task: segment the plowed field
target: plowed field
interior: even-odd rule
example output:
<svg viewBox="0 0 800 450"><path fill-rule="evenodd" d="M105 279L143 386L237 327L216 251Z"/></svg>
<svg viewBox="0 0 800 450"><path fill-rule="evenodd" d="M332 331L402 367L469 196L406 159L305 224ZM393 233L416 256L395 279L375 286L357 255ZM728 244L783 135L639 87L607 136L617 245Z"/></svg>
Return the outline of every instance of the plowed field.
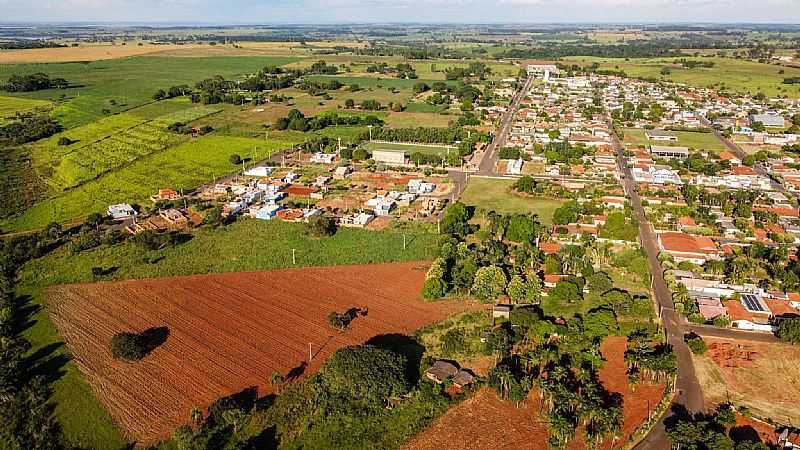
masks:
<svg viewBox="0 0 800 450"><path fill-rule="evenodd" d="M52 287L48 293L50 313L76 363L98 397L128 438L145 444L167 436L174 428L187 422L191 407L206 407L215 399L255 386L262 395L271 389L268 380L273 370L302 377L317 370L329 355L340 347L364 342L377 335L392 333L408 334L421 327L475 306L466 302L426 303L419 297L426 269L422 262L219 274ZM121 331L142 331L152 327L168 327L167 341L138 363L126 363L115 360L107 348L111 337ZM352 307L367 309L367 316L356 318L345 333L332 329L327 320L330 311L342 312ZM310 343L313 358L306 368Z"/></svg>

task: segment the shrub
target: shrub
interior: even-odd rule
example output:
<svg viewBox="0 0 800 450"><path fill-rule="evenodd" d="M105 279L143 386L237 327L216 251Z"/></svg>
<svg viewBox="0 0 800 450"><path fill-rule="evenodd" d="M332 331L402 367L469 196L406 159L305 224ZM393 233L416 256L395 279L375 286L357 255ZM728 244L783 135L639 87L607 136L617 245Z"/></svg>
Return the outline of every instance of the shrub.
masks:
<svg viewBox="0 0 800 450"><path fill-rule="evenodd" d="M60 146L67 146L72 144L73 142L70 138L66 137L60 137L57 143Z"/></svg>
<svg viewBox="0 0 800 450"><path fill-rule="evenodd" d="M334 221L328 217L320 215L314 216L309 219L306 225L306 231L308 235L319 238L331 236L336 233L336 225Z"/></svg>
<svg viewBox="0 0 800 450"><path fill-rule="evenodd" d="M696 337L688 340L687 343L692 352L696 355L703 355L708 351L708 347L704 340L700 337Z"/></svg>
<svg viewBox="0 0 800 450"><path fill-rule="evenodd" d="M426 279L424 284L422 294L424 298L429 300L441 298L445 296L447 292L447 284L440 278L430 278Z"/></svg>
<svg viewBox="0 0 800 450"><path fill-rule="evenodd" d="M238 165L241 164L242 161L240 155L236 154L232 154L229 158L230 163L234 165Z"/></svg>

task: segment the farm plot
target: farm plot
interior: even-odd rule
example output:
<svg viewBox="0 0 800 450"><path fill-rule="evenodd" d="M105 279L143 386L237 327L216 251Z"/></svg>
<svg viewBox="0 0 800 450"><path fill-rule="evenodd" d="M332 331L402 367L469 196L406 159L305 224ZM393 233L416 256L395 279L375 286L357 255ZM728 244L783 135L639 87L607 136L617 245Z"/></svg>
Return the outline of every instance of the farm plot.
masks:
<svg viewBox="0 0 800 450"><path fill-rule="evenodd" d="M127 436L142 443L150 443L165 436L188 420L188 412L194 407L206 407L217 398L255 386L261 395L270 391L269 376L274 370L298 379L316 371L330 354L340 347L364 342L375 336L390 333L408 334L423 326L476 306L465 302L428 303L419 298L426 268L422 263L393 264L297 269L244 273L234 273L55 287L49 291L49 311L76 363L95 393ZM167 341L137 364L115 361L108 350L109 339L116 333L129 330L141 331L152 327L168 327ZM342 311L356 306L367 311L367 315L356 319L345 333L331 328L326 317L332 311Z"/></svg>

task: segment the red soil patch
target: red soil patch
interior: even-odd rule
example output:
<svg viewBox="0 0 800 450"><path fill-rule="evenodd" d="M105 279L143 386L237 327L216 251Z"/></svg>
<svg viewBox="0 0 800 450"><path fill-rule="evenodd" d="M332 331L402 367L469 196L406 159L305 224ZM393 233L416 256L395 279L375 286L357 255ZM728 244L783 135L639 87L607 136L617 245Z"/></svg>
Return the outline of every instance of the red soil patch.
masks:
<svg viewBox="0 0 800 450"><path fill-rule="evenodd" d="M605 361L598 375L601 382L608 391L619 393L623 398L623 423L620 439L616 439L617 445L626 442L636 429L644 423L648 416L648 412L654 410L662 398L665 386L661 384L654 385L642 383L635 386L635 390L631 390L628 381L627 371L628 367L624 357L627 347L627 338L623 336L614 336L606 338L602 343L600 349ZM611 449L611 441L607 440L601 448Z"/></svg>
<svg viewBox="0 0 800 450"><path fill-rule="evenodd" d="M547 425L539 418L540 405L539 394L532 391L528 398L519 408L512 402L500 399L495 390L484 386L475 395L454 407L427 429L420 433L402 447L405 450L461 450L465 449L478 450L519 449L542 450L549 449ZM569 448L580 449L584 446L576 439Z"/></svg>
<svg viewBox="0 0 800 450"><path fill-rule="evenodd" d="M277 212L276 216L282 220L290 222L295 222L301 220L305 215L302 210L298 209L282 209Z"/></svg>
<svg viewBox="0 0 800 450"><path fill-rule="evenodd" d="M731 369L743 367L752 367L754 362L758 355L758 353L752 345L744 343L728 341L710 341L708 355L720 368Z"/></svg>
<svg viewBox="0 0 800 450"><path fill-rule="evenodd" d="M548 450L549 433L540 413L541 405L538 392L532 391L528 398L518 409L513 402L501 400L492 388L484 387L471 398L452 408L435 423L404 446L404 450L460 450L464 449L479 450L514 449ZM605 388L623 396L623 423L621 436L614 441L614 448L620 448L648 416L648 399L652 410L663 396L664 385L639 384L633 392L628 386L627 367L624 359L627 343L626 337L608 337L602 344L600 350L606 361L599 373L599 378ZM581 449L588 447L584 441L583 430L579 430L568 448ZM604 449L613 448L610 437L600 447Z"/></svg>
<svg viewBox="0 0 800 450"><path fill-rule="evenodd" d="M49 289L50 313L76 363L97 396L127 437L146 444L169 435L173 429L185 423L192 407L206 407L215 399L255 386L262 395L270 390L268 380L273 370L286 374L293 369L300 372L299 378L315 372L332 352L341 347L365 342L377 335L392 333L408 334L419 328L475 306L465 302L426 303L419 296L426 269L420 262L220 274L63 286ZM140 362L127 363L114 360L108 348L109 340L115 333L164 326L169 328L168 340ZM326 317L331 311L343 311L351 307L368 308L368 316L356 318L348 331L341 333L331 328ZM310 342L314 356L308 367L298 370L308 358Z"/></svg>
<svg viewBox="0 0 800 450"><path fill-rule="evenodd" d="M777 446L777 437L775 428L767 423L754 419L745 417L737 413L736 418L736 424L729 432L732 438L738 442L742 440L750 440L755 442L760 441L772 447ZM756 432L758 436L757 437L752 433Z"/></svg>

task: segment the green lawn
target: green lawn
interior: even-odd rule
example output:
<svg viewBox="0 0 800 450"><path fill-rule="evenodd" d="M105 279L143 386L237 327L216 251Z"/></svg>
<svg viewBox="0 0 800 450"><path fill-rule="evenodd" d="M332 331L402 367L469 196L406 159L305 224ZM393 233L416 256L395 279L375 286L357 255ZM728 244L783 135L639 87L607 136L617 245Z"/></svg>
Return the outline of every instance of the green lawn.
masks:
<svg viewBox="0 0 800 450"><path fill-rule="evenodd" d="M62 248L43 258L29 262L21 271L18 294L30 296L33 303L45 306L43 289L51 285L93 281L90 268L98 266L120 268L107 279L123 279L219 272L242 271L283 268L292 266L292 249L296 249L297 266L318 266L424 260L434 258L438 237L416 228L404 230L394 229L380 232L352 229L340 229L333 237L319 240L307 237L301 224L243 219L226 227L196 230L192 240L177 247L149 253L132 243L104 246L75 255ZM72 361L57 369L62 372L54 384L55 413L70 444L85 448L114 450L124 447L122 438ZM33 345L32 352L48 351L55 360L65 357L62 341L44 309L34 316L26 335ZM158 263L150 264L156 255L164 257ZM403 250L403 233L406 237L407 248Z"/></svg>
<svg viewBox="0 0 800 450"><path fill-rule="evenodd" d="M769 96L787 95L791 98L800 98L800 86L795 85L791 86L782 84L784 78L800 76L800 69L729 58L711 57L680 57L688 60L711 61L715 64L713 68L702 68L686 69L672 63L677 58L634 58L626 60L621 59L577 56L566 58L564 60L589 64L597 62L602 69L624 70L628 76L653 78L705 87L726 87L737 92L754 94L761 92ZM671 75L662 76L660 72L665 66L670 69Z"/></svg>
<svg viewBox="0 0 800 450"><path fill-rule="evenodd" d="M393 112L386 118L386 123L389 127L396 128L436 127L447 128L451 122L455 122L458 118L458 114L446 115L435 113L427 113L423 112L419 113L407 112Z"/></svg>
<svg viewBox="0 0 800 450"><path fill-rule="evenodd" d="M141 158L118 170L104 175L57 196L36 204L19 216L3 220L0 224L0 229L11 231L41 228L51 221L64 221L84 217L90 213L104 211L108 205L121 202L140 203L149 202L148 198L160 188L190 189L237 170L229 161L230 155L235 153L256 160L262 159L279 150L285 149L297 143L272 139L266 141L262 139L213 136L208 136Z"/></svg>
<svg viewBox="0 0 800 450"><path fill-rule="evenodd" d="M564 201L550 198L534 197L525 197L515 194L510 190L515 180L493 179L472 177L469 181L466 189L462 196L461 201L469 206L473 206L482 211L494 211L501 214L514 214L518 213L529 214L537 214L541 222L546 225L551 225L553 213Z"/></svg>
<svg viewBox="0 0 800 450"><path fill-rule="evenodd" d="M25 112L37 108L50 106L51 102L43 100L39 100L16 97L4 96L0 96L0 126L4 123L6 119L12 117L17 113Z"/></svg>
<svg viewBox="0 0 800 450"><path fill-rule="evenodd" d="M360 142L360 137L364 136L370 130L365 126L360 126L355 125L351 126L331 126L318 131L317 133L332 139L337 139L341 138L342 145L356 144L356 143Z"/></svg>
<svg viewBox="0 0 800 450"><path fill-rule="evenodd" d="M704 150L712 152L721 152L727 150L726 146L712 133L690 132L680 131L674 132L678 137L677 141L668 142L656 141L649 141L647 138L643 129L625 128L624 131L625 136L624 141L626 144L630 144L638 146L658 145L667 146L681 146L699 150Z"/></svg>
<svg viewBox="0 0 800 450"><path fill-rule="evenodd" d="M232 57L193 57L189 58L150 56L135 57L91 62L67 63L0 65L0 79L6 79L13 74L26 74L42 72L54 77L64 77L75 87L63 90L55 89L27 93L9 94L18 97L57 101L64 95L66 100L54 109L53 115L69 128L89 123L107 114L103 109L118 112L150 102L153 94L158 89L164 89L174 85L187 84L192 85L197 81L217 75L235 77L255 72L267 65L283 65L299 59L291 57L236 56Z"/></svg>

